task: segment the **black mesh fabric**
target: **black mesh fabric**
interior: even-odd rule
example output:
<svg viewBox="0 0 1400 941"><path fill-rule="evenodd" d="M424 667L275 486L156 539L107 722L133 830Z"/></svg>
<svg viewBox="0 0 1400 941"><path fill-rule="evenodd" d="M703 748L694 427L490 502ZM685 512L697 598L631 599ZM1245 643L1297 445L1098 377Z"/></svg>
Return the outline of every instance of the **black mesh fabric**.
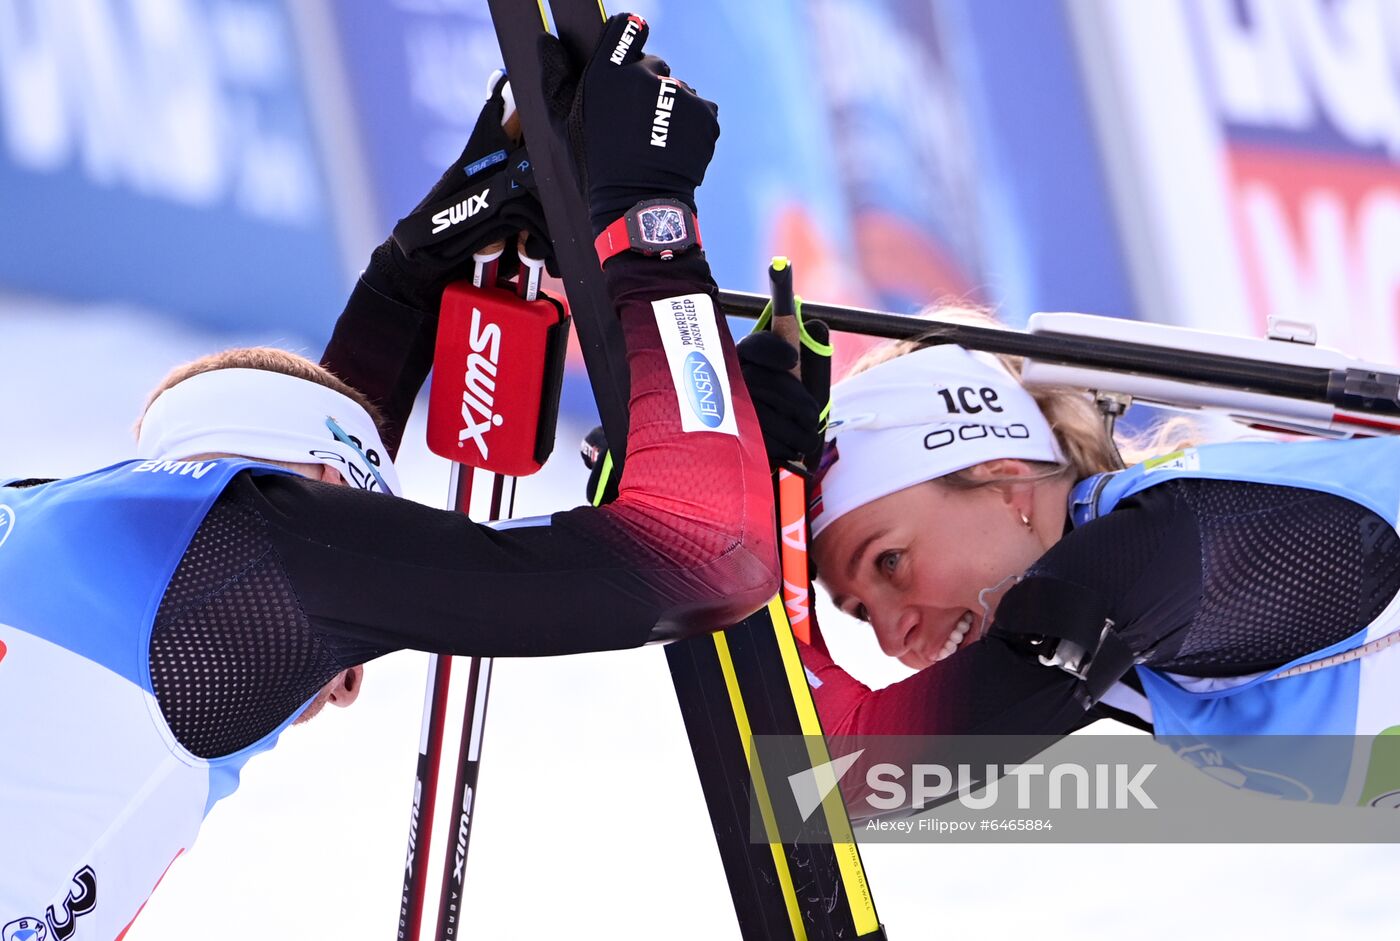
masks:
<svg viewBox="0 0 1400 941"><path fill-rule="evenodd" d="M1400 588L1400 537L1382 518L1345 498L1303 489L1238 482L1193 480L1168 483L1195 513L1200 535L1203 590L1199 609L1168 659L1153 659L1153 666L1198 677L1238 675L1269 669L1349 636L1375 618Z"/></svg>
<svg viewBox="0 0 1400 941"><path fill-rule="evenodd" d="M150 648L152 681L159 705L177 740L195 756L209 758L229 754L247 746L271 732L340 671L378 655L381 651L348 647L313 630L267 534L267 524L234 485L220 498L199 528L169 584L156 617Z"/></svg>

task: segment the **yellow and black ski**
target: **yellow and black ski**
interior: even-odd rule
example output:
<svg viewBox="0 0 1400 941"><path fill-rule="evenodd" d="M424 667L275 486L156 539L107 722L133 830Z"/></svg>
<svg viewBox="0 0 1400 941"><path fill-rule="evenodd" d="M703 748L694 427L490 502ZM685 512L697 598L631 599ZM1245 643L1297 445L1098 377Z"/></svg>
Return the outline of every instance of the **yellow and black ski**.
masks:
<svg viewBox="0 0 1400 941"><path fill-rule="evenodd" d="M753 747L755 735L809 736L812 767L826 761L819 723L782 600L776 597L768 607L723 632L668 645L667 657L744 939L748 941L884 938L839 793L834 793L820 806L828 842L784 843L776 827L780 815L790 817L794 799L784 774L767 779ZM614 456L625 452L628 382L620 333L594 252L587 210L561 129L553 126L541 90L536 45L540 33L548 28L544 7L535 0L488 0L533 162L534 171L604 429ZM599 0L550 0L557 34L580 67L596 44L606 15ZM621 473L617 457L610 472Z"/></svg>

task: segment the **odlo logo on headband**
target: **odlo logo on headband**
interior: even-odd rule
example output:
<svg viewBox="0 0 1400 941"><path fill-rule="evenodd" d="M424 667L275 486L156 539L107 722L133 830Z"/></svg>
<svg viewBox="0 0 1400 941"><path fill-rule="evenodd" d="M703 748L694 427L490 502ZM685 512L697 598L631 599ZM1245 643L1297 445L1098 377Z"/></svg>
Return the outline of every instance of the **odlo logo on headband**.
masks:
<svg viewBox="0 0 1400 941"><path fill-rule="evenodd" d="M972 423L959 426L955 429L941 428L927 434L924 439L924 447L929 450L935 450L960 441L973 441L991 437L1006 439L1029 439L1031 435L1029 428L1023 422L1004 426L978 424Z"/></svg>

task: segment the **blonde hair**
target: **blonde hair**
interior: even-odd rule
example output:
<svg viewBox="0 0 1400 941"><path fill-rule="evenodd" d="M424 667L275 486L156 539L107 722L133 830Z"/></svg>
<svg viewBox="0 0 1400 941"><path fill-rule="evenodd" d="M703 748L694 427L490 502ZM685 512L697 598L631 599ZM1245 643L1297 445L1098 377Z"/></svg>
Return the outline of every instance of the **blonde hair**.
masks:
<svg viewBox="0 0 1400 941"><path fill-rule="evenodd" d="M159 395L168 389L196 375L222 369L255 369L289 376L322 385L349 398L364 408L382 435L385 431L385 422L379 410L368 397L339 378L325 368L301 355L273 347L249 347L230 349L202 357L173 369L149 395L134 429L138 437L145 414Z"/></svg>
<svg viewBox="0 0 1400 941"><path fill-rule="evenodd" d="M1064 462L1030 462L1040 470L1031 479L1054 479L1067 476L1076 481L1097 473L1113 471L1161 453L1189 446L1199 438L1199 431L1189 418L1174 418L1142 435L1129 438L1111 438L1091 394L1087 390L1064 386L1027 388L1050 426L1065 458ZM958 305L942 305L925 309L917 316L924 320L994 327L1003 326L987 308ZM854 362L846 374L847 378L925 346L922 337L907 340L891 341L872 348ZM971 468L946 475L938 480L957 489L972 489L1001 481L971 474ZM994 354L1019 382L1022 372L1023 358L1006 354Z"/></svg>

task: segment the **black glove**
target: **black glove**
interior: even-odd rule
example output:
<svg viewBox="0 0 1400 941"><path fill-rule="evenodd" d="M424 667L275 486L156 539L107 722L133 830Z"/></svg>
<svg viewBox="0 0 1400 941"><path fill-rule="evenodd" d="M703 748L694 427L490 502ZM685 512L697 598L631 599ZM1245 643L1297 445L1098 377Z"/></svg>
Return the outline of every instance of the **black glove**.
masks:
<svg viewBox="0 0 1400 941"><path fill-rule="evenodd" d="M806 465L810 473L817 470L824 443L825 421L823 417L830 386L830 352L820 352L804 344L801 349L803 379L795 378L790 371L799 362L799 351L782 338L764 329L748 334L737 346L740 368L756 412L771 467ZM593 506L608 503L617 497L618 477L611 462L606 460L608 445L602 426L597 426L586 435L580 447L582 460L590 472L585 496ZM816 346L827 347L830 332L822 321L807 320L803 327Z"/></svg>
<svg viewBox="0 0 1400 941"><path fill-rule="evenodd" d="M801 351L803 379L795 378L790 371L799 362L799 351L775 334L764 330L751 333L737 344L739 362L744 381L754 405L771 466L776 467L804 462L814 470L823 446L825 421L822 416L829 393L830 357L803 345ZM808 334L824 345L829 334L824 323L808 320L805 325Z"/></svg>
<svg viewBox="0 0 1400 941"><path fill-rule="evenodd" d="M526 252L533 257L546 259L549 272L557 275L542 208L534 184L528 153L502 126L506 74L499 73L464 151L412 212L398 222L391 237L375 250L366 275L376 289L417 309L437 312L443 288L450 282L472 277L474 253L494 243L505 242L499 270L503 277L511 277L517 266L517 232L527 233Z"/></svg>
<svg viewBox="0 0 1400 941"><path fill-rule="evenodd" d="M595 236L640 200L662 197L677 197L695 210L694 191L702 182L719 134L717 106L671 76L669 66L659 58L641 54L650 30L643 19L632 14L616 14L607 21L600 41L580 77L570 65L564 48L557 38L544 33L540 39L544 92L556 119L565 123L586 190Z"/></svg>

